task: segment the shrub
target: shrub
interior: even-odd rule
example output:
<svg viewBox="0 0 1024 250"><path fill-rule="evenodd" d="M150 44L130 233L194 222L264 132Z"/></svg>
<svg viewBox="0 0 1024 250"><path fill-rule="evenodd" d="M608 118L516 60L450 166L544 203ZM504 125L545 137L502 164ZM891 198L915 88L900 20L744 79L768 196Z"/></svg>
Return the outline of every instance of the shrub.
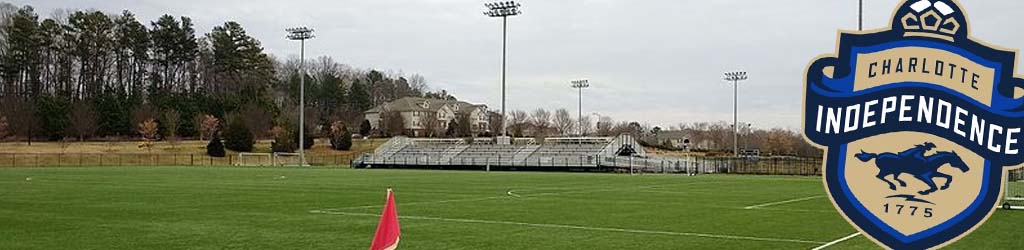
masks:
<svg viewBox="0 0 1024 250"><path fill-rule="evenodd" d="M360 128L360 135L364 137L369 137L372 129L372 126L369 120L365 120L361 123Z"/></svg>
<svg viewBox="0 0 1024 250"><path fill-rule="evenodd" d="M276 134L275 139L271 144L271 148L273 152L282 153L291 153L296 151L297 147L297 135L291 133L294 129L290 128L284 129L274 129L278 131Z"/></svg>
<svg viewBox="0 0 1024 250"><path fill-rule="evenodd" d="M226 148L232 150L240 152L252 152L255 143L254 136L251 132L248 127L242 119L235 118L230 121L224 134L224 141Z"/></svg>
<svg viewBox="0 0 1024 250"><path fill-rule="evenodd" d="M275 141L271 145L273 152L295 152L298 148L299 134L298 130L291 127L287 127L275 137ZM303 149L307 150L312 148L315 143L315 138L311 134L307 128L304 134Z"/></svg>
<svg viewBox="0 0 1024 250"><path fill-rule="evenodd" d="M331 136L330 141L332 149L343 151L347 151L351 149L352 145L352 134L342 122L338 121L332 124L331 129Z"/></svg>
<svg viewBox="0 0 1024 250"><path fill-rule="evenodd" d="M224 145L219 135L214 135L206 147L207 151L207 155L213 157L225 157L226 153L224 147Z"/></svg>
<svg viewBox="0 0 1024 250"><path fill-rule="evenodd" d="M303 141L304 145L303 148L304 150L308 150L312 148L313 147L315 143L315 139L312 135L308 127L304 128L304 137ZM294 130L293 135L296 141L298 141L299 135L298 130Z"/></svg>

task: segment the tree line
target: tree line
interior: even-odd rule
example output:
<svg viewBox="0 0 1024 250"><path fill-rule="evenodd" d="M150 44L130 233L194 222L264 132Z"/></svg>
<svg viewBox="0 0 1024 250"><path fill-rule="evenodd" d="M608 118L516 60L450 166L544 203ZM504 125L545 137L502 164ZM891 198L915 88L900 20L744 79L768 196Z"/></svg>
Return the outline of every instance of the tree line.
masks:
<svg viewBox="0 0 1024 250"><path fill-rule="evenodd" d="M332 131L359 125L363 121L362 112L374 106L403 97L414 96L454 99L447 91L429 92L423 76L353 68L325 56L308 60L306 70L299 70L299 59L280 59L266 53L259 40L249 35L240 23L228 21L214 27L207 33L197 32L190 17L166 15L145 23L128 10L116 14L97 11L56 11L48 18L43 18L30 6L20 7L0 2L0 119L4 134L25 140L54 140L111 138L173 139L183 137L211 138L236 119L253 138L273 138L296 131L300 75L306 77L306 130L317 136L328 136Z"/></svg>
<svg viewBox="0 0 1024 250"><path fill-rule="evenodd" d="M238 151L250 151L255 139L275 138L274 151L287 151L297 149L299 78L306 77L306 112L307 149L315 137L328 137L334 146L352 142L346 136L356 131L363 135L391 136L406 134L399 114L385 114L383 128L373 132L363 117L363 111L403 97L421 97L450 100L458 99L445 90L428 91L426 79L421 76L352 67L325 56L307 60L303 71L297 58L281 59L265 53L260 40L249 35L240 23L227 21L205 33L197 31L190 17L165 15L148 22L140 21L132 12L106 13L99 11L56 11L44 19L31 7L0 3L0 139L11 137L21 140L104 140L141 139L146 142L161 140L175 141L183 137L200 139ZM574 135L605 136L632 134L639 138L654 136L663 129L638 122L615 121L607 116L585 116L581 119L568 109L513 110L505 120L496 110L488 112L489 128L471 128L469 118L462 115L448 122L454 126L443 127L438 121L426 121L427 137L459 137L496 135L507 122L510 135L521 137L570 136ZM781 129L747 131L743 135L750 147L785 154L816 155L818 151L804 142L797 132ZM686 131L701 150L718 151L731 150L731 126L725 122L711 123L679 124L672 129Z"/></svg>

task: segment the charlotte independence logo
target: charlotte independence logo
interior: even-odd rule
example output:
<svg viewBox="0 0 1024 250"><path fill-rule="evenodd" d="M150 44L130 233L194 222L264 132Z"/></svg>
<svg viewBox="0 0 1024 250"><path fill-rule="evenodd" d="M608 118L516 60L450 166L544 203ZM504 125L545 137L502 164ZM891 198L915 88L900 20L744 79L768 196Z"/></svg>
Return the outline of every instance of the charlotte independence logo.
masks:
<svg viewBox="0 0 1024 250"><path fill-rule="evenodd" d="M1003 191L1004 171L1024 164L1024 134L1021 129L1024 124L1023 79L1014 76L1016 51L989 45L970 36L967 15L957 0L910 0L904 2L894 11L890 28L863 32L839 32L837 53L816 58L807 68L804 106L804 133L808 141L825 149L824 180L833 204L857 228L876 243L894 249L926 249L944 246L961 238L978 227L992 214Z"/></svg>

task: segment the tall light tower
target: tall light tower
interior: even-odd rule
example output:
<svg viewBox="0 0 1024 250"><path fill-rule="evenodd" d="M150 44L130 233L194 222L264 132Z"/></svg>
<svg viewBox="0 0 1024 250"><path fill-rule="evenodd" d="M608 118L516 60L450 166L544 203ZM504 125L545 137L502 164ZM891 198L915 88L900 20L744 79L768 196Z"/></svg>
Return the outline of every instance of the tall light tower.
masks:
<svg viewBox="0 0 1024 250"><path fill-rule="evenodd" d="M300 68L299 66L300 82L299 125L299 147L298 147L300 158L300 164L305 167L307 162L304 153L304 99L304 86L305 74L304 45L306 40L314 38L313 29L305 27L299 27L295 28L289 28L285 30L289 33L287 38L291 40L299 40L301 45L300 48Z"/></svg>
<svg viewBox="0 0 1024 250"><path fill-rule="evenodd" d="M863 30L863 0L859 0L859 4L858 21L858 30L861 31Z"/></svg>
<svg viewBox="0 0 1024 250"><path fill-rule="evenodd" d="M583 138L582 117L582 89L590 87L589 81L585 79L575 80L571 81L571 87L578 89L579 93L579 114L577 124L577 128L579 136Z"/></svg>
<svg viewBox="0 0 1024 250"><path fill-rule="evenodd" d="M738 133L739 129L738 124L738 85L740 81L748 80L747 72L726 72L725 75L724 80L733 83L734 87L734 121L733 126L734 144L733 142L734 150L734 154L739 157L738 146Z"/></svg>
<svg viewBox="0 0 1024 250"><path fill-rule="evenodd" d="M521 5L512 1L503 2L485 3L485 7L489 9L484 14L490 17L501 17L503 25L502 58L502 117L503 121L501 134L503 137L507 137L507 125L505 121L507 120L506 115L506 59L507 21L507 17L518 15L522 13L519 9Z"/></svg>

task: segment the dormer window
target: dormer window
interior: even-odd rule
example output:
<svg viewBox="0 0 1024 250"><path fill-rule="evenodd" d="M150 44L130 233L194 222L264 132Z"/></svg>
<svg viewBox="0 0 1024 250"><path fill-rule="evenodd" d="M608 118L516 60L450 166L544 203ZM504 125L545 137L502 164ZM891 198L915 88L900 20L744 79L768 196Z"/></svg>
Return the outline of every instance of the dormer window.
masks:
<svg viewBox="0 0 1024 250"><path fill-rule="evenodd" d="M422 108L427 109L429 109L430 106L429 101L424 101L417 104Z"/></svg>

